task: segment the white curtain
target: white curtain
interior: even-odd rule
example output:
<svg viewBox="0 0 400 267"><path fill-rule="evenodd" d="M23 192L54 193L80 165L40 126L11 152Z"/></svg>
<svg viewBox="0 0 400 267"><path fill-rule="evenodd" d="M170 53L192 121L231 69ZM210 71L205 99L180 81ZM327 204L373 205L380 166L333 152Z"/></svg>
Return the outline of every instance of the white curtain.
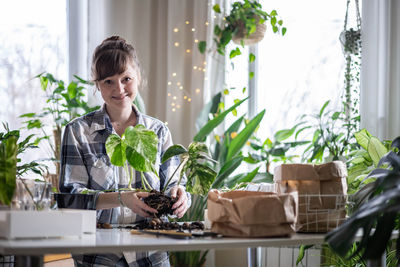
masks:
<svg viewBox="0 0 400 267"><path fill-rule="evenodd" d="M90 68L91 56L95 47L104 39L112 35L120 35L136 48L148 85L140 91L146 106L146 113L167 123L172 133L174 142L188 145L196 133L195 121L203 105L204 79L207 68L206 57L198 52L196 40L201 41L206 39L208 4L207 0L106 0L88 0L87 18L80 16L80 24L74 29L70 27L70 38L81 27L87 26L87 37L80 36L71 41L77 46L88 44L86 60L87 75L90 75ZM70 21L79 16L79 12L69 15ZM78 57L70 49L71 58ZM77 0L72 0L69 2L80 2ZM74 46L70 40L70 47ZM74 10L70 7L70 12Z"/></svg>
<svg viewBox="0 0 400 267"><path fill-rule="evenodd" d="M361 113L361 126L365 128L373 134L381 139L392 139L400 135L400 31L400 1L396 0L364 0L362 6L362 16L363 20L362 31L362 41L363 45L362 52L361 93L361 101L360 105Z"/></svg>

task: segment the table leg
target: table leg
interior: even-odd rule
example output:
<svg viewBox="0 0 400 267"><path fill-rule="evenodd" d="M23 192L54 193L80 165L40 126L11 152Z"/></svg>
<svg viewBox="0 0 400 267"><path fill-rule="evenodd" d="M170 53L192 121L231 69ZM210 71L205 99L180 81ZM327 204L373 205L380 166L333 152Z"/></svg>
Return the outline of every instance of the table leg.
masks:
<svg viewBox="0 0 400 267"><path fill-rule="evenodd" d="M18 267L39 267L43 266L43 256L26 256L16 255L15 258L15 266Z"/></svg>
<svg viewBox="0 0 400 267"><path fill-rule="evenodd" d="M256 247L257 248L247 248L247 259L248 267L261 267L261 259L260 248Z"/></svg>

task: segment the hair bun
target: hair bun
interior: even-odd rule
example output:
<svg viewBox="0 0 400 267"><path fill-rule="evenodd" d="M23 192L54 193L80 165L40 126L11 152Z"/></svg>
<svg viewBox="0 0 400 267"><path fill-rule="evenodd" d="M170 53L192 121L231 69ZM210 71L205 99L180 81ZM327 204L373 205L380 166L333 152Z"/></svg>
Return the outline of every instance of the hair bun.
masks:
<svg viewBox="0 0 400 267"><path fill-rule="evenodd" d="M118 41L126 43L126 40L123 38L119 36L113 36L109 37L103 41L103 43L111 41Z"/></svg>

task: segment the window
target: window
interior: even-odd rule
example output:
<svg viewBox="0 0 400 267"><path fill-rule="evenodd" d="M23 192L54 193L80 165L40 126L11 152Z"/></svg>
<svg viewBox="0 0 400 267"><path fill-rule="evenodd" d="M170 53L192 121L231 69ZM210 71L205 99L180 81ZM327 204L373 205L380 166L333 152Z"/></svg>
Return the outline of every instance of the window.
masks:
<svg viewBox="0 0 400 267"><path fill-rule="evenodd" d="M45 104L44 94L41 90L39 80L33 77L43 72L50 72L60 79L65 79L67 73L66 60L66 0L14 0L12 1L1 1L0 8L3 12L0 18L0 97L2 104L0 108L0 121L9 123L10 129L19 129L23 120L18 118L21 114L40 111ZM34 151L36 155L30 159L29 153L23 153L27 160L38 159L38 151ZM46 151L41 151L41 158L49 158ZM50 126L46 131L52 132Z"/></svg>
<svg viewBox="0 0 400 267"><path fill-rule="evenodd" d="M258 93L257 110L267 109L259 131L259 137L264 140L267 136L271 138L276 131L294 126L298 117L303 114L316 114L327 100L331 100L330 108L341 108L341 97L344 86L344 78L343 74L345 61L339 40L339 36L343 28L346 9L346 1L330 0L326 1L314 0L294 1L284 0L260 0L265 11L269 12L275 9L282 20L287 31L285 36L273 34L269 27L263 40L258 46L258 78L257 83ZM349 10L349 21L351 15Z"/></svg>

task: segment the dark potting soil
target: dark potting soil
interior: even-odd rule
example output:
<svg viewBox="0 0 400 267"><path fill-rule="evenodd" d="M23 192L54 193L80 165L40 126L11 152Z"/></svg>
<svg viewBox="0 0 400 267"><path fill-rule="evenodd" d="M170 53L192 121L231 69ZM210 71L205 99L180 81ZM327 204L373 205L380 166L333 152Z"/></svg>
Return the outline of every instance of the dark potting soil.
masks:
<svg viewBox="0 0 400 267"><path fill-rule="evenodd" d="M173 204L178 200L176 199L172 199L171 197L167 196L160 192L153 189L150 193L152 194L142 200L149 206L157 210L159 212L158 213L154 215L160 218L160 217L166 215L171 215L173 214L173 210L172 208Z"/></svg>
<svg viewBox="0 0 400 267"><path fill-rule="evenodd" d="M154 218L150 221L143 221L137 224L132 227L133 229L144 230L148 229L155 230L175 230L180 231L187 230L191 231L192 230L204 230L204 225L203 223L199 221L195 221L190 223L186 222L182 223L172 222L165 222L161 220L158 218Z"/></svg>

